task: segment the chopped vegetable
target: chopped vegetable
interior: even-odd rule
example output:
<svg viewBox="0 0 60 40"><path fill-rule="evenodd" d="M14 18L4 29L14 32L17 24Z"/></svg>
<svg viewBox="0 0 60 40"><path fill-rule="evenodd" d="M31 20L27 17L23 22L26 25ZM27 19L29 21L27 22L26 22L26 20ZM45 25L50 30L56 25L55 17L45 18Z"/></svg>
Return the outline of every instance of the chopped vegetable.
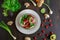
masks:
<svg viewBox="0 0 60 40"><path fill-rule="evenodd" d="M43 9L42 7L41 12L43 15L46 11L46 9L44 8Z"/></svg>
<svg viewBox="0 0 60 40"><path fill-rule="evenodd" d="M9 27L2 21L0 23L0 28L2 28L6 30L11 36L11 38L12 36L14 40L16 40L16 39L15 35L14 37Z"/></svg>
<svg viewBox="0 0 60 40"><path fill-rule="evenodd" d="M6 11L5 12L5 14L3 12L4 15L8 13L7 12L9 10L13 12L14 12L18 11L21 7L21 4L17 1L19 0L4 0L3 5L2 3L2 7L5 9L3 10L8 10Z"/></svg>
<svg viewBox="0 0 60 40"><path fill-rule="evenodd" d="M36 21L34 17L32 15L28 14L24 14L20 19L20 25L24 28L28 29L29 27L29 29L34 27Z"/></svg>
<svg viewBox="0 0 60 40"><path fill-rule="evenodd" d="M30 27L34 26L34 24L32 23L30 23Z"/></svg>
<svg viewBox="0 0 60 40"><path fill-rule="evenodd" d="M52 34L50 37L50 40L56 40L56 34Z"/></svg>

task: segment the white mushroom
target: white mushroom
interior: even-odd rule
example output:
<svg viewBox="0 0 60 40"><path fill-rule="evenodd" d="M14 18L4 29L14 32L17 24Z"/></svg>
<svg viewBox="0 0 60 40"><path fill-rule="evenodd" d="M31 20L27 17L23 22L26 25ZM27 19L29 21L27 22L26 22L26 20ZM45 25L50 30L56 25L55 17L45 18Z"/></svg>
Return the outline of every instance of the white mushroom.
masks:
<svg viewBox="0 0 60 40"><path fill-rule="evenodd" d="M49 14L44 14L44 17L47 18L45 19L50 18Z"/></svg>
<svg viewBox="0 0 60 40"><path fill-rule="evenodd" d="M25 37L25 40L31 40L31 38L29 37Z"/></svg>
<svg viewBox="0 0 60 40"><path fill-rule="evenodd" d="M31 5L27 2L23 4L27 7L26 8L30 6Z"/></svg>
<svg viewBox="0 0 60 40"><path fill-rule="evenodd" d="M8 21L7 24L11 26L13 23L13 21Z"/></svg>

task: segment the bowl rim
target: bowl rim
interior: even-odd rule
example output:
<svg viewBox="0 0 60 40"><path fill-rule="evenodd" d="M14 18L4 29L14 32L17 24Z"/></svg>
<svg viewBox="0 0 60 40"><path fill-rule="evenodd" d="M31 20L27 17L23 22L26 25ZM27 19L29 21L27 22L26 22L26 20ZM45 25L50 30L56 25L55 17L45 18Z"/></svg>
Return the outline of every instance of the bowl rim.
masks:
<svg viewBox="0 0 60 40"><path fill-rule="evenodd" d="M41 24L41 19L37 12L33 10L29 9L25 9L21 11L20 11L18 15L16 17L17 20L17 17L21 12L25 10L29 10L34 12L38 15L40 22L40 26ZM18 28L18 31L24 34L32 34L36 32L40 27L39 25L39 27L35 32L31 33L24 33L20 31L16 24L16 20L15 19L15 23L17 30Z"/></svg>

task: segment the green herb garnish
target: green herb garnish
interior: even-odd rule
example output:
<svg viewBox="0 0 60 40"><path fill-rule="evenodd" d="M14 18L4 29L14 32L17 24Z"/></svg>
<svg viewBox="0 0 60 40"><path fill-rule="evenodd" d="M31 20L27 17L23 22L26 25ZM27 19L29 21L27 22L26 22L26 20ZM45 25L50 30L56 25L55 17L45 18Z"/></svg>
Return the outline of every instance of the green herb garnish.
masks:
<svg viewBox="0 0 60 40"><path fill-rule="evenodd" d="M34 24L32 23L30 23L30 27L34 26Z"/></svg>
<svg viewBox="0 0 60 40"><path fill-rule="evenodd" d="M9 10L13 12L14 12L18 11L21 7L21 4L17 1L19 0L4 0L3 5L2 3L2 7L5 8L3 9L8 11ZM8 13L6 11L4 15Z"/></svg>

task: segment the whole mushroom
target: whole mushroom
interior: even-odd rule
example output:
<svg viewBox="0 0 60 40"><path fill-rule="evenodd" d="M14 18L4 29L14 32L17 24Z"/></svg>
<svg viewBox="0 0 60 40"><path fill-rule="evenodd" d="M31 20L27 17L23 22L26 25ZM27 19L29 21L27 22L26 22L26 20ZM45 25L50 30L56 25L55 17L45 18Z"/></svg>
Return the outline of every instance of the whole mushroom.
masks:
<svg viewBox="0 0 60 40"><path fill-rule="evenodd" d="M50 18L50 15L48 14L44 14L45 19Z"/></svg>
<svg viewBox="0 0 60 40"><path fill-rule="evenodd" d="M23 4L27 7L26 8L30 6L31 5L27 2Z"/></svg>

